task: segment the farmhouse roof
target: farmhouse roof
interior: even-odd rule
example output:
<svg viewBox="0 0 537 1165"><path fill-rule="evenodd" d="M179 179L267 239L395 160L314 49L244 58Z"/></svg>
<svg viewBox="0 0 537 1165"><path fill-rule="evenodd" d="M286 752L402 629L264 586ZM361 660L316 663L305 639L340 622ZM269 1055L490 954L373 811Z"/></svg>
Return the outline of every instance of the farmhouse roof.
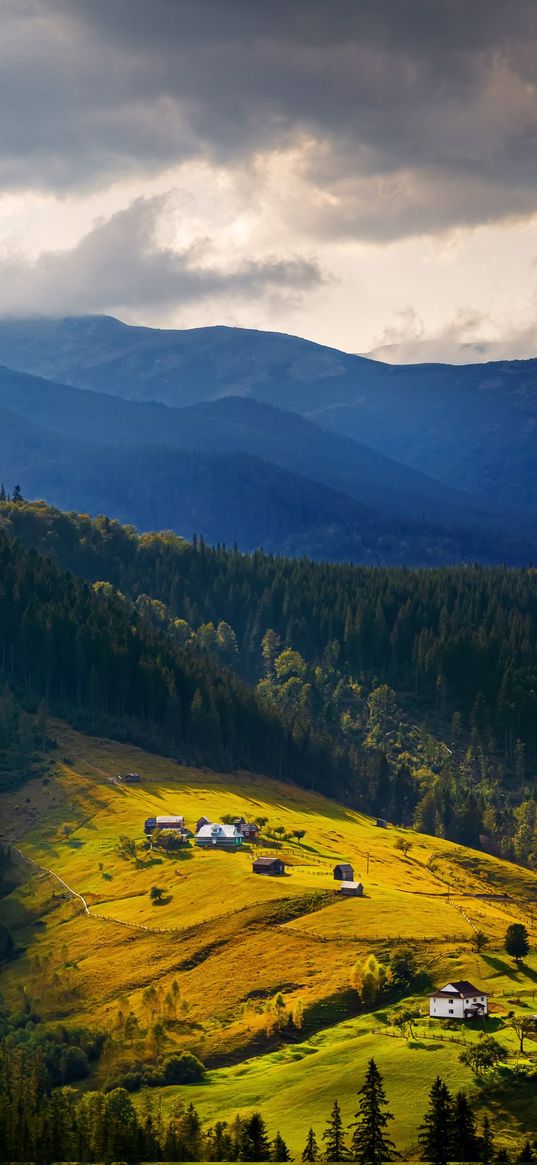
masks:
<svg viewBox="0 0 537 1165"><path fill-rule="evenodd" d="M210 838L215 836L231 838L235 838L240 835L236 825L217 823L209 823L200 828L196 836L199 838Z"/></svg>
<svg viewBox="0 0 537 1165"><path fill-rule="evenodd" d="M275 863L279 863L284 864L279 857L270 857L266 856L255 859L254 865L256 866L269 867Z"/></svg>
<svg viewBox="0 0 537 1165"><path fill-rule="evenodd" d="M340 889L348 889L348 890L352 889L357 890L360 886L362 884L356 881L346 880L342 880Z"/></svg>
<svg viewBox="0 0 537 1165"><path fill-rule="evenodd" d="M434 996L456 996L462 998L473 996L483 996L487 994L483 989L479 988L467 981L455 981L446 985L442 988L431 994Z"/></svg>

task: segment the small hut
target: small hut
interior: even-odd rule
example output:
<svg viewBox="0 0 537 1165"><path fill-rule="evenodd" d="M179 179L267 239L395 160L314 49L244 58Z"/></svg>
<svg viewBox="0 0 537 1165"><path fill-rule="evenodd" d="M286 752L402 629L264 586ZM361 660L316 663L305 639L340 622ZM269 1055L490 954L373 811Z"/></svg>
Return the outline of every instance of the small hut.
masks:
<svg viewBox="0 0 537 1165"><path fill-rule="evenodd" d="M333 873L333 877L335 880L346 881L354 881L354 871L352 866L347 863L339 863L334 868Z"/></svg>
<svg viewBox="0 0 537 1165"><path fill-rule="evenodd" d="M116 779L119 782L125 784L136 784L141 782L141 777L139 773L131 772L129 773L119 774Z"/></svg>
<svg viewBox="0 0 537 1165"><path fill-rule="evenodd" d="M245 823L239 827L243 837L246 841L255 842L259 839L259 827L254 823Z"/></svg>
<svg viewBox="0 0 537 1165"><path fill-rule="evenodd" d="M381 818L377 818L376 821L376 826L380 828L387 828L388 824L387 820Z"/></svg>
<svg viewBox="0 0 537 1165"><path fill-rule="evenodd" d="M343 880L338 891L342 896L349 897L356 897L363 896L363 884L360 882Z"/></svg>
<svg viewBox="0 0 537 1165"><path fill-rule="evenodd" d="M256 859L252 864L252 870L254 873L272 876L284 876L285 868L284 862L279 858L272 858L267 856Z"/></svg>

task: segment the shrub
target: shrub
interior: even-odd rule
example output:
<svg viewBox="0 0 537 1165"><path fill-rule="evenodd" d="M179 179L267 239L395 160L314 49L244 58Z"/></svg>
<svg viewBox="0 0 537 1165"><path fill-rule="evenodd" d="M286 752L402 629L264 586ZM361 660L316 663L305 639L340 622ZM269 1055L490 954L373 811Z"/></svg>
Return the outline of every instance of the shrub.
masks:
<svg viewBox="0 0 537 1165"><path fill-rule="evenodd" d="M161 1087L177 1084L201 1083L205 1078L205 1067L193 1054L186 1052L176 1053L172 1054L157 1062L155 1067L144 1066L140 1061L119 1065L107 1086L107 1091L122 1087L129 1092L134 1092L143 1087Z"/></svg>
<svg viewBox="0 0 537 1165"><path fill-rule="evenodd" d="M205 1077L205 1069L202 1063L192 1054L188 1052L184 1052L167 1056L162 1062L162 1073L165 1084L184 1084L201 1082Z"/></svg>

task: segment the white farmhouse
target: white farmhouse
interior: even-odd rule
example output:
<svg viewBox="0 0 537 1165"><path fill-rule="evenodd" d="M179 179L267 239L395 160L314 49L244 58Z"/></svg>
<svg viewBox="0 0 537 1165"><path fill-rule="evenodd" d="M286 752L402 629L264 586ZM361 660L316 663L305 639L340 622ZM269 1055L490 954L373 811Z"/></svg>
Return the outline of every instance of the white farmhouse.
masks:
<svg viewBox="0 0 537 1165"><path fill-rule="evenodd" d="M218 846L223 848L227 848L241 845L243 841L242 834L236 825L216 823L209 823L202 826L197 832L195 836L196 845L203 847L207 847Z"/></svg>
<svg viewBox="0 0 537 1165"><path fill-rule="evenodd" d="M476 987L468 981L457 981L448 984L430 995L429 1011L430 1017L437 1018L471 1019L486 1016L488 1012L487 996L482 989Z"/></svg>

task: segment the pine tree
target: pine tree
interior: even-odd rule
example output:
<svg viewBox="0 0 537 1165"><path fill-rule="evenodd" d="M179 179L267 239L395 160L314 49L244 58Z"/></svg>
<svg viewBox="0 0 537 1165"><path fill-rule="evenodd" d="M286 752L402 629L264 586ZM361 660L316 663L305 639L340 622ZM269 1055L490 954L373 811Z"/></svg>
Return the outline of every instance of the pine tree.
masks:
<svg viewBox="0 0 537 1165"><path fill-rule="evenodd" d="M313 1162L317 1161L319 1154L319 1148L313 1128L310 1127L307 1137L305 1147L302 1154L302 1161L307 1162Z"/></svg>
<svg viewBox="0 0 537 1165"><path fill-rule="evenodd" d="M451 1157L453 1119L453 1105L449 1091L441 1078L437 1077L432 1086L430 1093L429 1105L418 1133L418 1139L422 1147L422 1160L429 1161L433 1165L446 1165Z"/></svg>
<svg viewBox="0 0 537 1165"><path fill-rule="evenodd" d="M251 1159L257 1162L267 1161L271 1158L270 1146L265 1122L260 1112L254 1112L250 1119L246 1123L246 1134L252 1143L254 1155Z"/></svg>
<svg viewBox="0 0 537 1165"><path fill-rule="evenodd" d="M461 1091L456 1095L453 1112L453 1125L452 1160L470 1162L480 1160L480 1146L477 1134L475 1116L465 1093Z"/></svg>
<svg viewBox="0 0 537 1165"><path fill-rule="evenodd" d="M348 1159L348 1151L345 1144L343 1125L340 1108L336 1098L322 1139L326 1142L325 1155L325 1161L336 1162Z"/></svg>
<svg viewBox="0 0 537 1165"><path fill-rule="evenodd" d="M387 1136L385 1131L388 1121L393 1119L393 1115L388 1111L383 1111L387 1104L381 1076L374 1059L370 1059L362 1088L358 1091L359 1105L355 1121L350 1127L354 1129L351 1144L351 1155L353 1160L364 1165L379 1165L383 1162L392 1161L398 1156L393 1143Z"/></svg>
<svg viewBox="0 0 537 1165"><path fill-rule="evenodd" d="M278 1129L271 1147L270 1160L274 1162L287 1162L291 1160L290 1152Z"/></svg>
<svg viewBox="0 0 537 1165"><path fill-rule="evenodd" d="M480 1140L480 1157L483 1162L488 1163L492 1161L494 1156L494 1137L488 1116L484 1116L482 1133Z"/></svg>

